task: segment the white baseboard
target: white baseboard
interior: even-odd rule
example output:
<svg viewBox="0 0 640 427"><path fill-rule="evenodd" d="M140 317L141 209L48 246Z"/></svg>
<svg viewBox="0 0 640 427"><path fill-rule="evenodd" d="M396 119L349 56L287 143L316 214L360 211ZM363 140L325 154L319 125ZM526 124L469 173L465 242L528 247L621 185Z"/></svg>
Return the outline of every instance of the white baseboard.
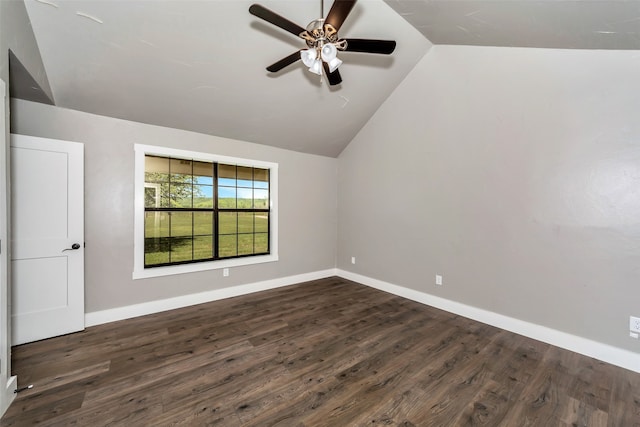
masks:
<svg viewBox="0 0 640 427"><path fill-rule="evenodd" d="M0 417L3 416L6 411L15 398L16 397L17 383L17 376L12 376L7 379L6 388L0 390L0 393L2 393L2 396L0 396Z"/></svg>
<svg viewBox="0 0 640 427"><path fill-rule="evenodd" d="M85 314L85 326L89 327L97 325L170 310L222 299L238 296L308 281L329 277L337 275L335 269L325 270L297 275L230 287L154 301L88 313Z"/></svg>
<svg viewBox="0 0 640 427"><path fill-rule="evenodd" d="M587 356L640 373L640 354L539 325L446 299L343 270L337 268L336 275L386 292L487 324Z"/></svg>

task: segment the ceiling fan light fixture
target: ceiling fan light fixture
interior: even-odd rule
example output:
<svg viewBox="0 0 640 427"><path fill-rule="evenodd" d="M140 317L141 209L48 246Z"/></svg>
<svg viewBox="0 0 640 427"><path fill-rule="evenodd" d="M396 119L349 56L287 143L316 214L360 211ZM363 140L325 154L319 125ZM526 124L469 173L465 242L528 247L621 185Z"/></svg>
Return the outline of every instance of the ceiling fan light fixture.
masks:
<svg viewBox="0 0 640 427"><path fill-rule="evenodd" d="M327 43L322 46L321 51L321 56L324 61L328 64L329 68L329 72L332 73L342 64L341 60L337 58L337 50L336 46L332 43Z"/></svg>
<svg viewBox="0 0 640 427"><path fill-rule="evenodd" d="M337 50L336 46L332 43L327 43L322 46L321 50L321 54L322 58L325 62L329 62L337 57Z"/></svg>
<svg viewBox="0 0 640 427"><path fill-rule="evenodd" d="M315 59L309 69L309 71L313 73L318 75L322 75L322 60L318 59Z"/></svg>
<svg viewBox="0 0 640 427"><path fill-rule="evenodd" d="M337 70L339 66L344 62L342 61L336 57L335 58L329 61L328 60L329 72L332 73Z"/></svg>
<svg viewBox="0 0 640 427"><path fill-rule="evenodd" d="M310 67L312 67L317 58L317 53L315 49L311 48L312 49L308 49L300 51L300 53L301 59L305 66Z"/></svg>

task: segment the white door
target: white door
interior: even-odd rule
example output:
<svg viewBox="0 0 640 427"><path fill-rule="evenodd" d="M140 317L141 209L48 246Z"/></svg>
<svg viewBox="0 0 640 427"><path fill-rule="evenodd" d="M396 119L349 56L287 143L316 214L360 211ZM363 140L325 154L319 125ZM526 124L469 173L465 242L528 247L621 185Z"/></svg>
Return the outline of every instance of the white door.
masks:
<svg viewBox="0 0 640 427"><path fill-rule="evenodd" d="M83 145L78 143L19 135L11 135L11 174L12 252L11 256L12 278L12 343L15 345L84 330L84 248Z"/></svg>

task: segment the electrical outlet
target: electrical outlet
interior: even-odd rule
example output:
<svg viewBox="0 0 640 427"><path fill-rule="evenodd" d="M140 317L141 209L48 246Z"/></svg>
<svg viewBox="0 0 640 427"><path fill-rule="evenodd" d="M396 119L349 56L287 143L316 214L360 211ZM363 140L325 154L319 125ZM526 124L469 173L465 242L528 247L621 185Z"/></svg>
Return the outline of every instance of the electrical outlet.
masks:
<svg viewBox="0 0 640 427"><path fill-rule="evenodd" d="M223 271L223 277L228 277L229 275L229 270L228 268L224 268Z"/></svg>
<svg viewBox="0 0 640 427"><path fill-rule="evenodd" d="M636 317L630 316L630 331L638 333L640 333L640 318Z"/></svg>
<svg viewBox="0 0 640 427"><path fill-rule="evenodd" d="M351 262L352 264L356 264L356 257L351 257Z"/></svg>
<svg viewBox="0 0 640 427"><path fill-rule="evenodd" d="M440 275L436 275L435 278L435 284L441 286L443 283L443 277Z"/></svg>

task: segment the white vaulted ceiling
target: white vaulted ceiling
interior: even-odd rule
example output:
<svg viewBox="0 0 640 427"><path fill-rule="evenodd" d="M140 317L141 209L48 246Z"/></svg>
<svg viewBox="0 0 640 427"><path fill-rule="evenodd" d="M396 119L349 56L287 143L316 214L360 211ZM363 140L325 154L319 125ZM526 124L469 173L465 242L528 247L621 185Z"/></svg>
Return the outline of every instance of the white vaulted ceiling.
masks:
<svg viewBox="0 0 640 427"><path fill-rule="evenodd" d="M635 50L640 49L640 1L592 0L385 0L388 4L435 44L494 46L575 49L612 49Z"/></svg>
<svg viewBox="0 0 640 427"><path fill-rule="evenodd" d="M305 46L303 40L249 14L250 1L236 0L163 1L155 0L50 0L54 5L33 0L25 0L56 104L62 107L130 120L188 130L328 156L337 156L429 48L431 43L381 0L363 0L357 4L340 31L342 37L395 39L399 45L392 56L357 53L341 53L344 64L339 68L344 82L336 87L330 87L305 69L300 61L276 74L267 73L267 66ZM265 0L260 4L304 27L320 14L320 1L299 1Z"/></svg>
<svg viewBox="0 0 640 427"><path fill-rule="evenodd" d="M337 156L428 50L432 43L563 48L640 49L640 1L545 1L513 0L504 1L398 0L359 0L340 31L341 37L391 39L398 41L396 51L390 56L345 52L340 54L343 84L332 87L307 71L300 61L276 74L267 73L265 67L305 46L302 40L249 14L250 1L234 0L25 0L53 96L57 106L118 118L199 132L326 156ZM258 0L254 1L304 27L320 15L320 0ZM325 1L325 15L332 1Z"/></svg>

